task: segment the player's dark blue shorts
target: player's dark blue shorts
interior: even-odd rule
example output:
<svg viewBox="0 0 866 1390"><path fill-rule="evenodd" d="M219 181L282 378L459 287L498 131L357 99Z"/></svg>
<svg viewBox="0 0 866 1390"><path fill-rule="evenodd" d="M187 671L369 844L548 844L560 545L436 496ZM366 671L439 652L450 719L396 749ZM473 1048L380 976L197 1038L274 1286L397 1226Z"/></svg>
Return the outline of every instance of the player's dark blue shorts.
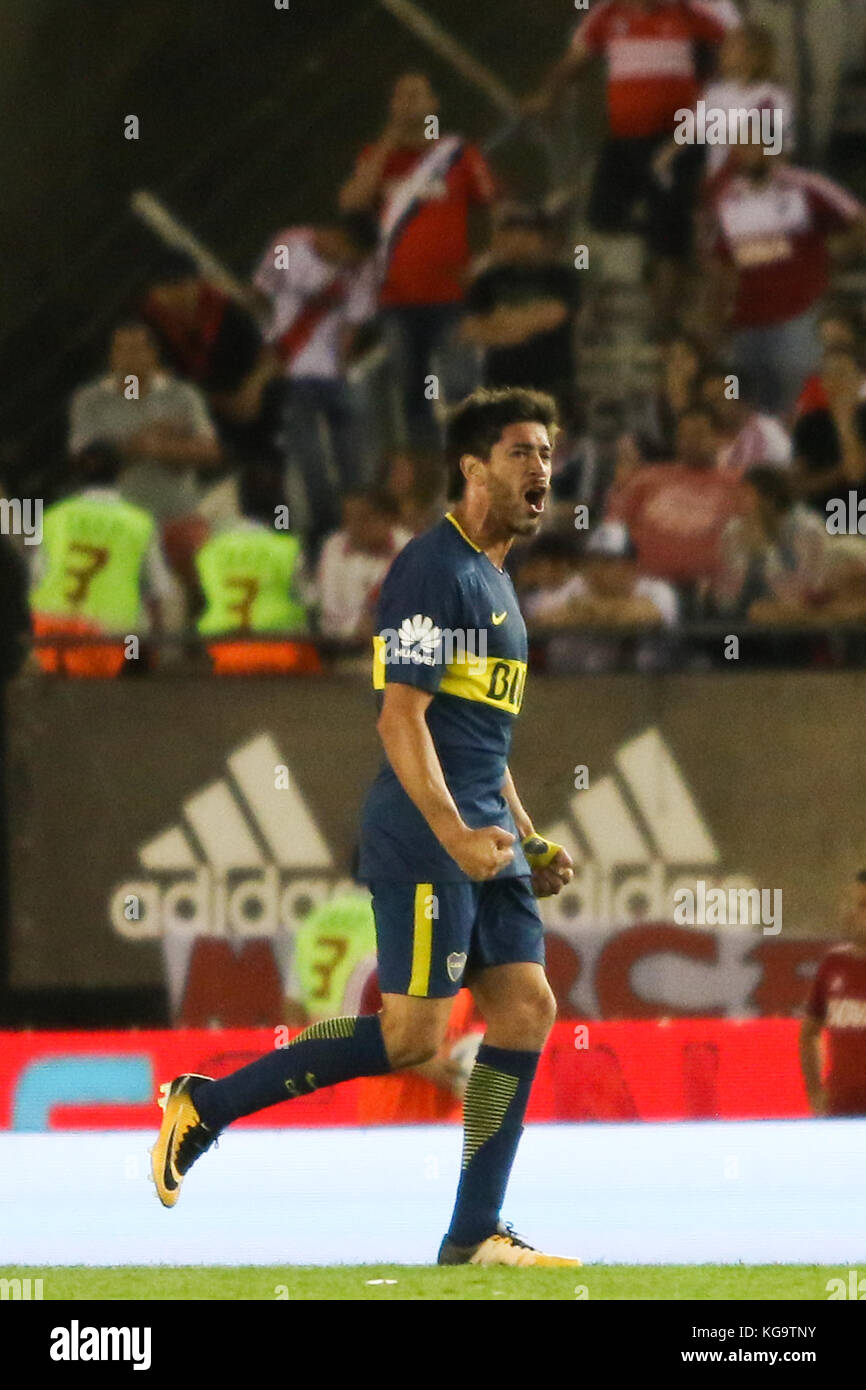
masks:
<svg viewBox="0 0 866 1390"><path fill-rule="evenodd" d="M378 972L380 992L435 998L455 996L463 984L465 972L496 965L524 962L545 963L543 928L529 876L500 878L482 882L415 883L380 880L371 882L378 948Z"/></svg>

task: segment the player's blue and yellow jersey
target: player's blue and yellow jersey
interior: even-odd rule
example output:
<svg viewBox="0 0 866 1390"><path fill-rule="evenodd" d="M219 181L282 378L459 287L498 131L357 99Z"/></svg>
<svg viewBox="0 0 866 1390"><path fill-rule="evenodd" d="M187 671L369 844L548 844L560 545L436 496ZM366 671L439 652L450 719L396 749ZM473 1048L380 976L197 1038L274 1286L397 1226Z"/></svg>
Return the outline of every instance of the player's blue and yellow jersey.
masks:
<svg viewBox="0 0 866 1390"><path fill-rule="evenodd" d="M437 526L409 543L393 562L381 589L374 643L374 687L381 692L391 682L411 685L433 694L426 718L447 784L464 821L473 829L496 824L516 834L514 822L501 790L507 766L514 719L521 709L527 668L527 635L511 579L469 540L450 513ZM386 761L366 800L362 816L359 876L364 880L468 881L466 876L440 844ZM517 837L514 858L497 877L526 875L530 872Z"/></svg>

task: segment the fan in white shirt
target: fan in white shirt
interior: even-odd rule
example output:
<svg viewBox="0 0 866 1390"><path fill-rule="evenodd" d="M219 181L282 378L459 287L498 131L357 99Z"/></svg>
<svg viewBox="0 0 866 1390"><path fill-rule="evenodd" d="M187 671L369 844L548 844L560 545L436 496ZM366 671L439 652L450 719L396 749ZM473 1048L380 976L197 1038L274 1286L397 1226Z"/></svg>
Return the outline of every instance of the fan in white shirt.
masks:
<svg viewBox="0 0 866 1390"><path fill-rule="evenodd" d="M345 494L342 504L342 527L327 538L322 548L317 571L317 588L320 611L320 629L324 636L346 639L367 637L372 631L372 609L381 584L394 557L412 537L410 532L396 524L397 508L390 496L374 491Z"/></svg>
<svg viewBox="0 0 866 1390"><path fill-rule="evenodd" d="M735 376L718 367L710 370L702 379L699 385L701 400L712 412L720 442L717 458L717 468L743 477L753 466L768 465L784 469L790 467L792 460L792 439L781 421L772 415L757 411L743 391L742 385Z"/></svg>
<svg viewBox="0 0 866 1390"><path fill-rule="evenodd" d="M677 626L680 605L674 588L665 581L638 575L635 548L623 522L603 522L590 537L580 571L564 581L558 588L539 591L521 603L527 620L540 626L588 629L552 639L548 643L547 670L599 673L615 670L623 658L623 643L609 633L620 626L628 636L641 628L669 632ZM649 636L637 639L633 653L625 659L639 670L650 670L663 664L667 644ZM597 635L592 632L593 627L602 631Z"/></svg>
<svg viewBox="0 0 866 1390"><path fill-rule="evenodd" d="M729 31L719 51L719 77L705 87L700 99L709 120L711 112L733 113L719 130L724 129L728 137L727 142L707 144L706 178L712 177L725 165L733 142L738 140L740 122L737 112L773 111L781 127L777 130L774 121L773 134L788 155L795 149L795 100L790 90L775 82L776 44L770 29L755 23L747 23ZM663 147L656 158L656 172L664 180L670 176L670 164L681 154L681 147L675 140ZM714 119L713 132L716 141L716 123ZM745 128L751 133L751 124Z"/></svg>
<svg viewBox="0 0 866 1390"><path fill-rule="evenodd" d="M289 227L279 232L265 253L254 275L255 288L267 301L272 312L266 336L283 363L286 377L336 381L344 372L347 343L351 333L375 314L378 282L371 247L353 236L353 226L342 223L311 227Z"/></svg>
<svg viewBox="0 0 866 1390"><path fill-rule="evenodd" d="M788 155L795 149L795 100L790 90L778 84L774 79L776 64L776 43L770 30L759 24L749 23L728 33L720 52L720 77L705 88L702 99L707 110L740 111L774 111L782 127L773 133ZM712 176L725 164L729 150L726 144L708 146L706 176Z"/></svg>

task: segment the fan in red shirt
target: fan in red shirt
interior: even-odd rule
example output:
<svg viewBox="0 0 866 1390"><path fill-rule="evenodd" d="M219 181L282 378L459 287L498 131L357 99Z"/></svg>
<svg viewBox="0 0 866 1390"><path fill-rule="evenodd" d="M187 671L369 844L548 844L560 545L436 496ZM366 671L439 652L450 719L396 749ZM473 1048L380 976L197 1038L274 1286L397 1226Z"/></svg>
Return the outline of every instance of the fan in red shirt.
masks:
<svg viewBox="0 0 866 1390"><path fill-rule="evenodd" d="M446 347L453 363L457 349L452 340L459 316L470 255L468 220L471 206L492 204L497 192L495 181L479 149L459 135L439 133L438 118L439 102L427 75L409 72L398 79L391 96L388 121L380 139L362 149L354 171L339 193L342 211L376 211L380 220L381 301L391 338L392 365L403 377L404 406L410 443L419 448L439 443L431 403L424 385L434 357ZM477 383L465 376L450 395L465 395Z"/></svg>
<svg viewBox="0 0 866 1390"><path fill-rule="evenodd" d="M611 491L607 519L625 521L637 550L640 572L684 587L713 577L718 561L719 542L726 523L744 508L743 487L735 475L716 469L719 439L710 409L698 405L684 412L677 426L676 463L643 465Z"/></svg>
<svg viewBox="0 0 866 1390"><path fill-rule="evenodd" d="M279 431L281 394L276 358L265 345L253 312L203 277L196 263L183 252L169 252L163 257L140 305L141 317L153 328L164 359L178 375L194 383L204 392L223 444L239 465L242 513L272 520L275 506L285 502L283 487L284 459L275 438Z"/></svg>
<svg viewBox="0 0 866 1390"><path fill-rule="evenodd" d="M819 332L822 350L825 355L839 350L862 356L862 347L857 324L844 314L837 312L831 307L823 313L819 325ZM830 402L818 370L806 379L794 408L794 419L813 411L828 409Z"/></svg>
<svg viewBox="0 0 866 1390"><path fill-rule="evenodd" d="M701 91L695 58L695 46L699 43L718 46L732 24L702 0L605 0L591 9L574 34L571 47L573 67L580 67L589 55L603 54L607 61L607 98L610 135L618 140L671 134L677 110L693 107Z"/></svg>
<svg viewBox="0 0 866 1390"><path fill-rule="evenodd" d="M841 923L847 942L830 949L821 962L812 984L800 1033L800 1060L804 1082L812 1109L816 1115L851 1116L866 1114L866 870L861 870L843 897ZM826 1071L822 1067L822 1049L825 1053Z"/></svg>
<svg viewBox="0 0 866 1390"><path fill-rule="evenodd" d="M661 331L672 329L680 299L682 265L691 251L693 216L704 151L698 146L689 146L671 166L667 180L661 181L654 168L657 156L671 141L678 111L692 109L700 93L698 54L701 46L715 50L740 19L733 5L722 7L699 0L603 0L594 5L575 31L569 51L551 72L538 95L527 103L528 112L541 112L553 105L564 88L582 75L594 57L603 56L606 62L609 135L597 166L588 213L589 224L600 231L613 233L631 230L638 203L646 204L646 242L655 259L655 318Z"/></svg>
<svg viewBox="0 0 866 1390"><path fill-rule="evenodd" d="M733 333L732 367L747 380L755 403L767 413L780 414L792 409L806 377L815 370L820 353L819 317L821 300L827 288L830 264L830 237L847 232L850 244L866 246L866 208L848 192L822 175L786 164L783 155L766 154L763 145L745 143L732 148L729 161L707 188L714 297L712 319L726 321Z"/></svg>

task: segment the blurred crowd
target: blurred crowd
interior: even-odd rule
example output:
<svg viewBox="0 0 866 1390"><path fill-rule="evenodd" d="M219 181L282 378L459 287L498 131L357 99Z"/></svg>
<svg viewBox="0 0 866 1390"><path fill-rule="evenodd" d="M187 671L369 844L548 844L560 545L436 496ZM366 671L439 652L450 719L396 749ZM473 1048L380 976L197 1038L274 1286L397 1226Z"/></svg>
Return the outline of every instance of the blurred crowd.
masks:
<svg viewBox="0 0 866 1390"><path fill-rule="evenodd" d="M837 294L836 274L866 258L866 208L849 189L799 162L793 75L781 70L771 32L743 18L733 0L596 0L579 20L563 57L525 103L525 120L544 123L595 62L605 65L608 127L586 208L521 200L472 140L452 130L428 75L404 72L385 96L382 130L362 146L321 225L278 227L245 285L218 283L184 252L167 252L146 291L113 328L100 376L79 386L69 403L68 472L64 494L45 510L42 544L14 550L2 536L2 632L40 638L31 660L45 672L112 677L130 669L129 633L147 639L197 630L217 672L322 670L322 638L345 644L369 639L379 585L399 548L438 518L447 503L440 449L447 408L477 386L527 386L551 392L560 407L552 496L539 538L513 553L514 574L542 663L552 670L661 669L720 661L719 623L743 634L746 658L790 660L794 651L811 664L840 659L825 630L850 625L844 659L859 659L858 624L866 636L866 520L857 526L866 491L866 325L861 298ZM652 387L628 395L585 385L582 334L597 282L596 248L622 237L640 240L652 310L644 337L657 367ZM741 110L759 113L748 132L697 144L683 138L682 113ZM17 664L7 640L2 669Z"/></svg>

